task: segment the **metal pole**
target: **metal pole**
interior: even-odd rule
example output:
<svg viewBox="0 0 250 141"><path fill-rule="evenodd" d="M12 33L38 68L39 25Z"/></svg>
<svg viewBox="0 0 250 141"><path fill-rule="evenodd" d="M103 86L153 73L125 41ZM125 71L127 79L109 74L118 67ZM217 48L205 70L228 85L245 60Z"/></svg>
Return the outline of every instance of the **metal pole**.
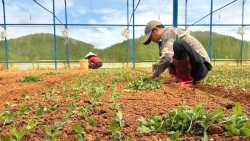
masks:
<svg viewBox="0 0 250 141"><path fill-rule="evenodd" d="M134 8L134 0L133 1L133 14L132 12L133 16L133 41L132 39L133 46L132 44L133 52L132 50L133 58L133 68L135 68L135 60L136 56L135 47L135 32L134 34L135 30L135 27L134 20L135 22L134 17L134 11L135 13Z"/></svg>
<svg viewBox="0 0 250 141"><path fill-rule="evenodd" d="M6 36L4 42L5 47L6 61L6 70L8 70L8 42ZM5 11L5 5L4 0L2 0L3 6L4 22L4 29L6 32L6 24Z"/></svg>
<svg viewBox="0 0 250 141"><path fill-rule="evenodd" d="M186 0L185 9L185 27L187 27L187 1L189 0Z"/></svg>
<svg viewBox="0 0 250 141"><path fill-rule="evenodd" d="M189 0L186 0L185 7L185 27L187 27L187 1Z"/></svg>
<svg viewBox="0 0 250 141"><path fill-rule="evenodd" d="M127 39L126 50L126 57L127 67L128 69L129 57L129 49L130 43L129 42L129 38ZM127 0L127 26L128 24L127 28L129 32L129 0Z"/></svg>
<svg viewBox="0 0 250 141"><path fill-rule="evenodd" d="M68 64L68 69L70 69L70 63L69 58L70 60L69 56L69 52L68 41L68 37L66 37L66 53ZM66 23L65 28L66 26L66 30L68 30L67 23L67 11L66 4L66 0L65 1L65 17Z"/></svg>
<svg viewBox="0 0 250 141"><path fill-rule="evenodd" d="M54 32L54 56L55 66L55 70L57 70L57 54L56 41L56 33L55 20L55 7L54 0L53 1L53 18Z"/></svg>
<svg viewBox="0 0 250 141"><path fill-rule="evenodd" d="M209 53L208 54L210 59L212 59L212 15L211 13L210 16L210 33L209 46ZM211 0L211 7L210 11L212 14L213 11L213 0Z"/></svg>
<svg viewBox="0 0 250 141"><path fill-rule="evenodd" d="M242 33L241 45L240 54L241 66L243 63L243 54L244 44L243 35ZM246 0L243 0L242 11L242 27L243 29L244 19L244 5Z"/></svg>
<svg viewBox="0 0 250 141"><path fill-rule="evenodd" d="M176 27L178 26L178 0L173 0L173 26Z"/></svg>

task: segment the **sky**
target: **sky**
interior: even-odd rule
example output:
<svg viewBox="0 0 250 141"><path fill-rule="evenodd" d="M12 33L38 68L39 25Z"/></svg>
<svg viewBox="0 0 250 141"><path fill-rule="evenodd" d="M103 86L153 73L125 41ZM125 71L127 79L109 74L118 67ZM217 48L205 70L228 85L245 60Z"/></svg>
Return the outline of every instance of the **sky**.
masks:
<svg viewBox="0 0 250 141"><path fill-rule="evenodd" d="M159 20L165 25L171 26L173 22L173 0L101 0L66 0L66 9L65 7L65 0L4 0L6 29L7 35L7 39L12 39L31 34L40 33L49 33L54 34L54 24L53 11L55 12L55 23L58 24L55 29L56 35L62 36L62 30L64 30L67 22L67 29L69 37L78 40L93 44L95 48L103 49L117 43L124 42L122 41L128 39L121 34L126 28L129 23L129 38L132 39L133 37L137 38L144 35L144 28L147 22L151 20ZM242 6L244 1L244 24L250 25L250 9L246 7L250 6L250 1L242 0L213 0L213 24L230 24L230 26L213 26L212 31L220 34L229 35L240 39L243 37L237 33L239 26L242 22ZM210 23L210 15L206 16L210 13L211 7L211 1L208 0L178 0L178 25L188 25L191 31L209 31L210 27L208 26L198 26L198 25ZM245 40L250 40L250 26L245 26L244 28L245 32L244 37ZM3 2L0 5L0 25L4 25ZM133 11L133 4L135 9L134 18L130 16ZM0 28L1 32L5 29L4 28ZM187 13L184 12L187 7ZM65 9L68 12L65 15ZM187 1L187 6L185 6L186 1ZM53 2L54 3L54 11L53 9ZM179 27L184 28L184 26L180 26ZM230 3L230 5L224 6Z"/></svg>

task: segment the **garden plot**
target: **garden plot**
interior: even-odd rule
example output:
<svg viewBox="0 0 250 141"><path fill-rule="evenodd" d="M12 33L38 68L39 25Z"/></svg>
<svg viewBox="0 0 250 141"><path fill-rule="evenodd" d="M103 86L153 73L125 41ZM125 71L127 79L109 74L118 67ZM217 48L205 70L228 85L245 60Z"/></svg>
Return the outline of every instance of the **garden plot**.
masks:
<svg viewBox="0 0 250 141"><path fill-rule="evenodd" d="M1 104L2 104L0 116L0 134L2 140L59 140L63 141L68 140L87 140L91 141L124 140L130 141L174 140L182 139L187 140L249 140L249 123L248 121L250 108L248 102L250 98L249 87L249 68L243 68L221 67L215 69L209 73L208 77L200 83L190 87L181 87L177 84L165 84L168 78L163 75L159 78L155 80L146 79L146 75L150 73L150 69L102 69L86 71L78 70L71 70L43 71L39 70L33 71L4 71L0 72ZM38 82L24 82L29 80Z"/></svg>

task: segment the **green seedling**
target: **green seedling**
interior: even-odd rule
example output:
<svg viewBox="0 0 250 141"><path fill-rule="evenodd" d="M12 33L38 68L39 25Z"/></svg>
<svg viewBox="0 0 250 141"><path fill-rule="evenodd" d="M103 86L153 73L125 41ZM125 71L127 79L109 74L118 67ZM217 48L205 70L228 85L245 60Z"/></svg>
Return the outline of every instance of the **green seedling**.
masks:
<svg viewBox="0 0 250 141"><path fill-rule="evenodd" d="M20 141L26 133L27 131L32 129L33 128L38 124L40 123L37 121L33 121L35 120L31 119L29 120L28 120L27 124L24 128L19 131L21 132L18 132L17 128L14 126L10 131L10 133L14 136L15 136L15 139L13 139L13 137L7 137L1 136L2 141L3 139L7 139L8 141L14 141L12 140ZM9 138L10 140L8 140Z"/></svg>
<svg viewBox="0 0 250 141"><path fill-rule="evenodd" d="M0 137L1 141L14 141L13 137L12 136L8 136L0 135Z"/></svg>
<svg viewBox="0 0 250 141"><path fill-rule="evenodd" d="M146 76L140 76L139 78L135 80L128 83L127 86L130 88L145 90L157 89L161 88L162 84L162 81L161 81L157 79L151 79Z"/></svg>
<svg viewBox="0 0 250 141"><path fill-rule="evenodd" d="M4 112L8 111L9 107L9 103L7 102L2 106L4 106L3 110L4 108Z"/></svg>
<svg viewBox="0 0 250 141"><path fill-rule="evenodd" d="M122 92L129 93L134 91L130 89L123 89Z"/></svg>
<svg viewBox="0 0 250 141"><path fill-rule="evenodd" d="M3 121L3 127L4 129L5 125L12 123L13 123L14 119L13 121L14 112L9 112L11 113L7 112L5 113L5 117L2 117Z"/></svg>
<svg viewBox="0 0 250 141"><path fill-rule="evenodd" d="M85 139L87 135L80 126L76 124L72 124L72 130L76 132L77 134L77 141L84 141L84 139Z"/></svg>
<svg viewBox="0 0 250 141"><path fill-rule="evenodd" d="M20 141L23 136L24 136L27 131L28 130L24 128L20 130L20 131L19 133L17 129L16 128L16 127L13 127L10 131L11 134L14 135L17 141Z"/></svg>
<svg viewBox="0 0 250 141"><path fill-rule="evenodd" d="M107 101L111 103L118 99L120 95L116 93L112 93L112 95L110 99Z"/></svg>
<svg viewBox="0 0 250 141"><path fill-rule="evenodd" d="M114 131L116 132L112 132L112 138L114 141L119 140L121 139L122 135L120 131Z"/></svg>
<svg viewBox="0 0 250 141"><path fill-rule="evenodd" d="M116 103L114 103L110 105L110 109L112 110L119 109L122 105L122 103L120 102Z"/></svg>
<svg viewBox="0 0 250 141"><path fill-rule="evenodd" d="M170 138L170 140L168 141L182 141L182 139L178 137L183 133L178 130L175 131L171 131L167 133Z"/></svg>
<svg viewBox="0 0 250 141"><path fill-rule="evenodd" d="M27 77L23 77L17 80L17 82L35 82L44 81L44 79L40 77L36 76L25 76Z"/></svg>
<svg viewBox="0 0 250 141"><path fill-rule="evenodd" d="M23 115L26 111L32 109L31 105L25 105L21 107L20 111L17 112L18 117L19 116Z"/></svg>
<svg viewBox="0 0 250 141"><path fill-rule="evenodd" d="M85 107L80 107L81 113L82 114L79 114L81 118L86 119L88 114L89 108L88 107L84 108Z"/></svg>
<svg viewBox="0 0 250 141"><path fill-rule="evenodd" d="M59 130L57 128L53 133L50 126L48 126L44 125L45 129L45 132L51 137L51 141L57 141L57 138L59 134ZM50 139L45 138L46 141L50 141Z"/></svg>
<svg viewBox="0 0 250 141"><path fill-rule="evenodd" d="M91 105L91 107L94 107L100 104L99 99L97 99L93 97L92 96L89 100L89 102Z"/></svg>
<svg viewBox="0 0 250 141"><path fill-rule="evenodd" d="M166 124L163 119L159 116L158 116L155 114L154 114L148 119L147 120L142 117L137 120L141 121L141 126L137 128L137 131L141 133L148 133L154 131L158 131L163 134L166 130Z"/></svg>
<svg viewBox="0 0 250 141"><path fill-rule="evenodd" d="M24 94L23 95L22 93L21 98L25 101L31 97Z"/></svg>
<svg viewBox="0 0 250 141"><path fill-rule="evenodd" d="M53 75L62 74L62 72L49 72L45 73L45 75Z"/></svg>
<svg viewBox="0 0 250 141"><path fill-rule="evenodd" d="M92 126L95 124L95 118L89 118L88 120L88 124Z"/></svg>
<svg viewBox="0 0 250 141"><path fill-rule="evenodd" d="M63 125L68 122L69 122L69 118L68 120L69 114L65 112L63 112L63 116L61 121L59 122L55 122L54 125L58 128L56 129L61 130Z"/></svg>
<svg viewBox="0 0 250 141"><path fill-rule="evenodd" d="M202 110L202 104L199 104L193 108L186 106L180 106L174 109L167 114L161 117L154 114L148 119L140 118L141 124L137 129L138 132L143 133L148 133L154 131L158 131L164 133L167 128L174 130L178 130L181 132L187 132L196 135L203 135L203 141L206 141L208 137L206 130L213 125L217 125L222 127L226 130L223 134L227 136L232 135L237 135L250 136L250 125L248 117L242 111L240 104L236 103L232 110L232 114L228 117L224 117L224 114L222 108L218 109L214 113L206 112ZM169 132L175 136L176 134L180 134L175 132Z"/></svg>
<svg viewBox="0 0 250 141"><path fill-rule="evenodd" d="M123 127L125 126L125 122L122 118L122 114L119 110L116 114L116 118L114 120L113 118L110 125L110 129L112 132L112 139L115 140L120 140L122 136L120 131L119 130Z"/></svg>
<svg viewBox="0 0 250 141"><path fill-rule="evenodd" d="M67 98L71 96L68 94L63 94L62 98Z"/></svg>
<svg viewBox="0 0 250 141"><path fill-rule="evenodd" d="M236 135L250 136L250 125L249 120L247 115L243 113L242 109L240 105L240 103L236 102L234 107L232 109L232 114L231 112L230 116L222 118L220 122L219 120L219 125L223 126L227 131L224 134L225 136Z"/></svg>
<svg viewBox="0 0 250 141"><path fill-rule="evenodd" d="M95 87L95 92L94 90L93 97L94 97L99 99L104 93L105 92L104 87L105 86L101 86L99 87Z"/></svg>
<svg viewBox="0 0 250 141"><path fill-rule="evenodd" d="M36 114L34 118L40 118L40 116L46 113L48 113L48 109L46 107L40 106L38 108L37 106L36 113Z"/></svg>

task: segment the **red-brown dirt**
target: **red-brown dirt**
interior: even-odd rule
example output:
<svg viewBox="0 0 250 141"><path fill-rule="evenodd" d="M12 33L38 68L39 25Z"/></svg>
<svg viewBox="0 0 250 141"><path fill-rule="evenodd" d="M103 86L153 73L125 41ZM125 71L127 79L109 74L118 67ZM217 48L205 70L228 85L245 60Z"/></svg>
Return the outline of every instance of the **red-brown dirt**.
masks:
<svg viewBox="0 0 250 141"><path fill-rule="evenodd" d="M182 87L175 83L165 84L159 89L153 90L134 90L131 92L123 92L122 90L127 89L127 83L123 82L116 82L117 91L120 95L118 101L122 103L122 105L119 110L122 111L125 126L121 131L123 137L129 137L133 139L133 141L149 141L168 140L169 138L166 133L148 133L142 134L136 131L140 124L139 117L149 118L154 113L157 115L162 115L167 113L178 106L182 105L184 101L188 106L195 106L200 102L204 103L204 110L214 111L222 107L225 114L229 114L231 110L228 106L232 105L236 102L240 102L244 113L250 115L250 106L249 102L250 98L250 93L240 93L236 90L232 91L227 91L222 87L211 87L203 85L202 82L197 84L192 87ZM10 110L17 111L24 105L30 102L34 103L36 102L46 106L50 102L45 100L40 96L34 97L25 101L21 100L21 95L25 94L30 96L36 92L41 92L56 86L62 89L61 85L66 82L70 81L82 75L88 71L80 70L55 70L63 73L55 75L45 75L41 76L46 80L41 82L26 82L22 83L16 81L22 77L30 75L40 75L47 72L51 72L53 70L35 70L17 71L0 71L0 105L2 105L8 101L11 104L16 102L16 106L10 108ZM110 104L108 100L113 92L109 89L105 89L105 93L102 97L101 104L88 114L90 117L94 117L96 121L93 127L88 125L82 126L87 135L86 141L107 141L111 140L111 131L109 128L111 121L114 117L114 113L110 108ZM52 127L52 131L54 132L53 123L61 119L64 111L67 111L67 107L71 100L66 98L61 100L58 109L42 116L39 120L40 124L31 130L28 131L22 139L24 141L41 141L45 138L50 138L44 131L44 125L48 125ZM20 116L15 115L13 124L7 125L3 128L3 124L0 120L0 135L10 135L9 131L13 126L17 127L18 131L26 125L27 120L34 116L34 112L33 112ZM63 129L59 131L58 141L75 141L77 136L72 130L72 123L79 123L80 118L74 115L71 115L71 121L63 125ZM219 134L209 135L209 141L245 141L250 140L250 138L237 136L226 137ZM188 134L184 134L182 137L187 141L197 141L201 140L201 137ZM88 102L88 96L80 96L79 105L85 106ZM1 106L0 111L3 111L3 106Z"/></svg>

